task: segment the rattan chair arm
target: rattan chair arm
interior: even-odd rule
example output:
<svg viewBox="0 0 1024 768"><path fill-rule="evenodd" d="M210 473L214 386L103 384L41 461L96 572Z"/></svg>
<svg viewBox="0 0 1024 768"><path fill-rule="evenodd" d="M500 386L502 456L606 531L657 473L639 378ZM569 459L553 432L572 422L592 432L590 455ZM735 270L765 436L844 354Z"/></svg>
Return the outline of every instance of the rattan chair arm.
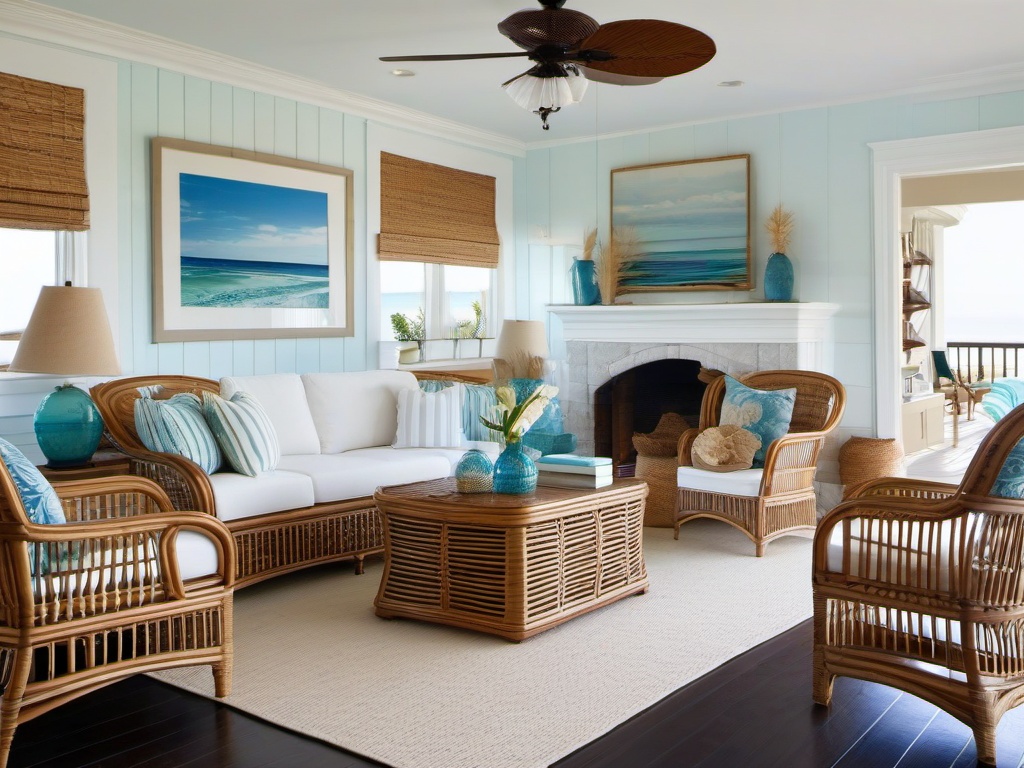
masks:
<svg viewBox="0 0 1024 768"><path fill-rule="evenodd" d="M179 455L134 448L120 448L131 459L132 473L138 476L158 473L147 469L147 465L172 473L178 480L188 488L192 501L186 509L215 514L215 502L211 483L205 472L194 462Z"/></svg>
<svg viewBox="0 0 1024 768"><path fill-rule="evenodd" d="M967 512L959 499L955 496L945 499L918 499L874 497L863 499L854 499L842 502L824 515L819 522L814 537L814 573L826 567L828 543L835 527L848 520L885 520L915 522L935 522L954 518Z"/></svg>
<svg viewBox="0 0 1024 768"><path fill-rule="evenodd" d="M692 466L691 451L693 442L700 432L700 428L691 428L684 431L680 437L677 446L677 462L679 466Z"/></svg>
<svg viewBox="0 0 1024 768"><path fill-rule="evenodd" d="M872 497L889 497L931 499L949 498L956 493L957 489L956 485L931 481L897 477L884 477L865 481L852 486L847 491L847 500Z"/></svg>
<svg viewBox="0 0 1024 768"><path fill-rule="evenodd" d="M818 450L827 432L804 432L802 433L789 433L771 442L765 452L765 467L766 471L777 468L784 469L814 466ZM815 443L819 444L811 452L809 463L794 463L787 466L786 459L799 454L804 447Z"/></svg>
<svg viewBox="0 0 1024 768"><path fill-rule="evenodd" d="M54 482L53 487L61 501L78 499L101 498L114 494L136 494L144 496L152 501L158 511L165 512L173 511L171 500L161 486L153 481L143 477L130 475L118 475L106 477L82 480ZM127 502L124 507L126 515L149 513L149 510Z"/></svg>

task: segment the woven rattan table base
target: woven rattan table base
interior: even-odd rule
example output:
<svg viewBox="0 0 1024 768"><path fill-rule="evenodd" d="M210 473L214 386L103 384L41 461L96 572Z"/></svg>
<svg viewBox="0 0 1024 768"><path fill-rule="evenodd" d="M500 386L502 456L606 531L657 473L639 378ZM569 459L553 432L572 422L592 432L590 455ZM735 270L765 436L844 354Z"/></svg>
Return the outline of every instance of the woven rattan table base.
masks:
<svg viewBox="0 0 1024 768"><path fill-rule="evenodd" d="M491 633L518 641L629 595L645 592L649 584L643 556L643 518L647 484L634 480L621 481L600 490L584 490L541 487L529 495L458 494L453 479L440 480L378 489L375 499L384 519L386 563L375 605L377 616L413 618Z"/></svg>

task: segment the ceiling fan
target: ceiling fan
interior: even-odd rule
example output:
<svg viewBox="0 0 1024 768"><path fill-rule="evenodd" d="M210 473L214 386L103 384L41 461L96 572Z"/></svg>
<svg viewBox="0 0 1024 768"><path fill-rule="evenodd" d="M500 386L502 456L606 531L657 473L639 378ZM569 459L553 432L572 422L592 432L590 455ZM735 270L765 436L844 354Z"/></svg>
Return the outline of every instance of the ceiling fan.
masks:
<svg viewBox="0 0 1024 768"><path fill-rule="evenodd" d="M544 131L548 129L548 117L563 106L581 101L588 80L619 85L645 85L699 68L714 57L717 48L709 36L693 28L664 20L642 19L621 20L602 24L582 12L563 8L566 0L539 0L542 10L526 9L512 14L498 24L498 31L523 50L511 52L380 57L384 62L441 61L514 57L526 57L536 63L530 69L503 83L502 87L521 106L540 115Z"/></svg>

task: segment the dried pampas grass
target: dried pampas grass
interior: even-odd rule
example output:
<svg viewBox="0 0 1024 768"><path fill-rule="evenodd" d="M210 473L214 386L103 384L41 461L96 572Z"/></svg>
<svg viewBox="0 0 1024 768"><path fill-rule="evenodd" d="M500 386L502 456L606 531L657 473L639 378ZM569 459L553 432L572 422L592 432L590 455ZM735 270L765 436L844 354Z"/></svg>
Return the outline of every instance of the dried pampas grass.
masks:
<svg viewBox="0 0 1024 768"><path fill-rule="evenodd" d="M638 242L635 229L631 227L624 227L613 231L608 243L599 248L596 270L598 284L601 296L601 302L606 305L613 304L618 293L618 288L629 262L636 257Z"/></svg>
<svg viewBox="0 0 1024 768"><path fill-rule="evenodd" d="M591 228L585 232L581 260L589 261L593 260L593 256L597 241L597 228Z"/></svg>
<svg viewBox="0 0 1024 768"><path fill-rule="evenodd" d="M772 241L773 253L786 253L791 239L793 228L793 213L784 210L780 204L776 206L765 225Z"/></svg>

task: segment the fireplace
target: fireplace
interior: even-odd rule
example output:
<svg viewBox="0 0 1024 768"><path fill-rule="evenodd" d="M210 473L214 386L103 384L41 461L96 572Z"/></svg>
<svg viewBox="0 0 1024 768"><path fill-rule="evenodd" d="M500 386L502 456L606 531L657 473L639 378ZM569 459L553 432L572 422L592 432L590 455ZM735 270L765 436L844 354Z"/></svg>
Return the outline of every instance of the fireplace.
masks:
<svg viewBox="0 0 1024 768"><path fill-rule="evenodd" d="M594 394L594 447L596 454L613 457L617 476L632 476L636 459L632 438L635 432L646 433L654 430L663 414L673 412L683 417L690 426L697 426L702 398L706 384L697 378L702 366L699 361L683 359L665 359L641 364L615 375L597 389Z"/></svg>

